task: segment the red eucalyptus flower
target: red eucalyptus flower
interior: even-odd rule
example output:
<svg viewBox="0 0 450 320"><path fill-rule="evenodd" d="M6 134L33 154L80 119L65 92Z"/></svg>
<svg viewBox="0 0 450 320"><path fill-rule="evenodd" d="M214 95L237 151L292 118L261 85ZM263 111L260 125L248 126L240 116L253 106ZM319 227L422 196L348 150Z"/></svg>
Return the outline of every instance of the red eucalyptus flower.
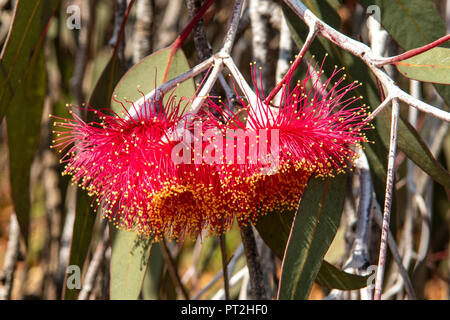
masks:
<svg viewBox="0 0 450 320"><path fill-rule="evenodd" d="M196 236L204 231L210 234L220 234L230 229L236 219L242 225L255 222L259 215L275 210L294 209L298 204L303 190L311 176L327 177L344 171L357 155L353 148L366 140L361 131L366 125L363 120L365 112L363 107L349 107L359 99L348 95L358 85L354 83L340 88L342 77L332 85L331 81L340 72L335 70L332 77L321 86L317 80L310 89L305 89L310 78L284 88L280 105L276 108L266 106L264 96L257 90L256 99L246 98L252 102L246 106L247 120L242 120L223 105L218 106L211 100L205 100L208 105L222 112L225 122L205 112L196 116L182 116L184 109L170 96L167 103L146 101L146 106L134 106L137 116L122 118L114 113L108 114L89 108L96 116L95 122L87 123L71 111L74 119L54 122L60 129L54 147L67 152L61 161L66 163L65 174L73 175L73 181L94 197L93 205L103 208L104 215L119 227L136 230L145 236L164 237L179 239L188 236ZM171 135L183 120L186 136L180 141L175 141ZM247 138L239 140L235 132L240 129Z"/></svg>
<svg viewBox="0 0 450 320"><path fill-rule="evenodd" d="M207 177L204 166L192 164L175 164L171 158L172 149L180 142L171 141L167 135L180 121L182 110L179 103L175 104L175 98L171 98L164 107L159 101L151 108L136 107L136 117L121 118L115 112L111 115L89 108L89 112L94 112L96 116L95 122L87 123L72 111L73 120L53 117L64 121L54 123L62 130L54 131L58 136L54 142L54 148L67 151L61 162L66 163L64 174L71 174L74 182L94 196L95 207L101 206L105 216L118 226L128 229L133 228L145 235L154 235L156 239L164 235L172 239L196 233L209 228L208 220L204 218L210 212L213 194L199 177Z"/></svg>
<svg viewBox="0 0 450 320"><path fill-rule="evenodd" d="M345 77L340 75L341 71L335 68L333 75L322 85L318 79L312 83L311 88L307 88L310 76L290 87L292 73L289 77L282 91L281 101L277 107L268 107L265 103L266 99L261 91L257 88L255 72L251 71L256 90L256 100L245 93L247 102L240 98L240 103L246 107L247 117L243 121L235 114L229 112L222 112L225 122L211 118L215 125L221 128L225 137L228 131L240 130L247 136L256 136L253 152L249 148L251 141L247 143L244 156L247 162L238 165L236 159L230 164L225 165L219 173L222 181L226 181L229 187L226 192L235 196L234 207L238 220L244 224L255 222L258 216L276 210L296 209L304 188L311 176L320 177L332 177L336 174L344 172L357 156L354 147L361 147L361 143L367 141L363 133L367 126L363 119L367 116L364 106L354 106L360 97L351 96L353 90L358 86L357 82L340 87ZM216 105L212 100L208 100L210 105L219 110L227 110L226 104ZM322 74L322 66L316 74Z"/></svg>

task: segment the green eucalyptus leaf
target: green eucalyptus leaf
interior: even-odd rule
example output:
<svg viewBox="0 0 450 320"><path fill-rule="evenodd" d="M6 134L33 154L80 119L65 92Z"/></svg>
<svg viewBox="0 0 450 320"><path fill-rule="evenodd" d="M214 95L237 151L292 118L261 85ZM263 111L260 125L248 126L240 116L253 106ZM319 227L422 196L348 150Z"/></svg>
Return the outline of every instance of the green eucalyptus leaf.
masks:
<svg viewBox="0 0 450 320"><path fill-rule="evenodd" d="M16 214L22 235L26 243L28 242L31 203L30 192L30 173L32 164L41 126L42 115L47 87L47 78L44 55L41 50L32 60L32 68L27 74L23 82L17 89L8 109L6 117L8 138L11 189L12 198Z"/></svg>
<svg viewBox="0 0 450 320"><path fill-rule="evenodd" d="M450 49L437 47L413 57L402 61L400 61L395 64L397 68L404 76L408 78L425 82L430 82L444 84L450 84Z"/></svg>
<svg viewBox="0 0 450 320"><path fill-rule="evenodd" d="M17 0L11 27L0 57L0 121L7 115L8 138L10 169L11 193L19 225L26 244L28 240L31 201L29 192L30 178L30 171L36 145L39 135L41 118L47 86L47 79L44 56L42 52L48 23L60 1L51 0L30 2L25 0Z"/></svg>
<svg viewBox="0 0 450 320"><path fill-rule="evenodd" d="M279 299L307 299L313 283L316 279L323 261L323 259L337 231L344 205L346 175L338 175L336 178L324 180L320 179L311 179L304 192L294 219L284 256L282 266L279 294Z"/></svg>
<svg viewBox="0 0 450 320"><path fill-rule="evenodd" d="M147 271L152 243L152 239L142 239L137 236L135 232L121 230L111 227L112 243L111 268L110 299L115 300L136 300L140 294L146 271Z"/></svg>
<svg viewBox="0 0 450 320"><path fill-rule="evenodd" d="M131 107L124 100L135 101L142 98L142 93L146 94L154 90L156 86L161 85L163 80L167 64L168 64L171 52L170 47L158 51L150 55L139 62L128 71L119 82L114 90L114 95L119 101L124 102L124 106ZM190 69L188 62L182 50L177 50L171 62L170 68L166 80L170 80ZM174 94L179 98L184 97L191 99L195 93L195 85L192 78L182 83L175 89ZM113 99L111 103L112 109L119 114L124 111L122 105ZM164 97L164 102L167 102L170 93Z"/></svg>
<svg viewBox="0 0 450 320"><path fill-rule="evenodd" d="M2 120L10 106L16 92L23 82L30 78L29 73L35 70L34 64L38 62L36 58L41 50L47 30L47 26L51 17L55 12L60 3L60 0L41 0L37 1L17 0L12 23L7 40L1 53L0 62L0 121Z"/></svg>
<svg viewBox="0 0 450 320"><path fill-rule="evenodd" d="M150 254L151 240L141 240L136 232L124 231L116 230L114 243L112 248L113 254L111 265L111 299L136 299L140 293L146 272ZM135 101L142 97L141 93L138 90L138 85L145 94L151 91L157 86L162 84L164 73L169 60L171 49L167 48L158 51L147 57L131 68L122 78L118 83L114 90L114 94L118 100L128 100ZM177 50L171 62L167 80L175 77L180 74L189 70L189 65L182 50ZM193 80L191 79L177 86L175 93L178 97L186 97L190 99L195 95L195 86ZM122 105L114 100L111 103L113 111L120 113L124 111ZM167 101L168 94L164 100ZM148 291L146 295L148 298Z"/></svg>

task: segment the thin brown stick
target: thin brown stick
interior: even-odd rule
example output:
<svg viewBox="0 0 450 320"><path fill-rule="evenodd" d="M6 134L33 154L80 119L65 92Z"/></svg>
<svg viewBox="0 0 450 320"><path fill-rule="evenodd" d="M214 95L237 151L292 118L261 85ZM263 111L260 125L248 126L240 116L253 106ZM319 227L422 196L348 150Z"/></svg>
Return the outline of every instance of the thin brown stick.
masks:
<svg viewBox="0 0 450 320"><path fill-rule="evenodd" d="M388 242L390 250L393 256L394 260L397 265L400 274L405 285L405 289L408 296L410 300L415 300L416 297L412 283L407 271L404 267L402 263L402 259L399 253L397 245L395 241L395 238L389 229L388 236ZM381 230L383 223L383 218L380 207L376 199L374 199L373 216L377 224Z"/></svg>
<svg viewBox="0 0 450 320"><path fill-rule="evenodd" d="M0 289L0 300L7 300L11 299L11 295L13 287L14 280L14 276L19 256L20 244L20 231L16 215L16 214L12 212L10 220L10 226L7 249L6 252L3 268L0 275L0 283L2 283L2 287Z"/></svg>
<svg viewBox="0 0 450 320"><path fill-rule="evenodd" d="M418 55L431 49L449 40L450 40L450 34L447 34L447 35L436 40L424 46L410 50L402 54L395 56L387 58L381 59L380 60L375 62L375 65L379 67L389 64L393 64L413 57Z"/></svg>
<svg viewBox="0 0 450 320"><path fill-rule="evenodd" d="M392 200L392 196L394 184L394 169L397 141L397 129L399 114L399 104L397 99L393 99L392 108L391 128L390 139L390 146L388 156L388 165L386 183L386 188L384 208L383 217L382 232L378 265L376 277L374 300L380 300L383 282L386 260L390 219L390 215Z"/></svg>
<svg viewBox="0 0 450 320"><path fill-rule="evenodd" d="M95 251L86 273L84 282L81 290L78 297L78 300L85 300L89 299L90 294L94 288L95 281L105 256L105 252L107 248L109 239L109 227L108 229L105 223L103 226L103 232L102 237Z"/></svg>
<svg viewBox="0 0 450 320"><path fill-rule="evenodd" d="M229 284L228 271L227 251L226 250L226 239L224 234L221 234L219 238L220 242L220 247L222 255L222 262L223 274L224 286L225 298L226 300L230 300Z"/></svg>
<svg viewBox="0 0 450 320"><path fill-rule="evenodd" d="M179 274L178 273L176 265L174 260L170 252L164 239L160 242L164 260L168 270L170 276L175 285L179 288L184 298L184 299L189 300L189 295L181 280L181 278Z"/></svg>
<svg viewBox="0 0 450 320"><path fill-rule="evenodd" d="M267 300L267 289L266 291L262 267L260 261L255 238L251 224L248 226L241 226L241 236L244 248L244 252L247 260L247 265L249 270L251 291L251 298L259 300Z"/></svg>

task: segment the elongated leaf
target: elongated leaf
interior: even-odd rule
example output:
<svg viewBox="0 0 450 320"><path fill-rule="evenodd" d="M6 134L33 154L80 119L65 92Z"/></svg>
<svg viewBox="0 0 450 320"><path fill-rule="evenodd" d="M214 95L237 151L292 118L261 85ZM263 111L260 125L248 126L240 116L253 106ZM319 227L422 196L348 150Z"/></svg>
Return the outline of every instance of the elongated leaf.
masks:
<svg viewBox="0 0 450 320"><path fill-rule="evenodd" d="M273 212L260 218L255 226L260 236L276 255L282 260L287 242L295 213L295 211L281 213L279 212ZM321 265L316 280L316 282L329 288L344 290L350 290L359 289L366 286L366 278L364 277L347 273L341 270L324 260Z"/></svg>
<svg viewBox="0 0 450 320"><path fill-rule="evenodd" d="M121 231L111 226L112 244L111 267L111 273L110 296L112 300L136 300L140 293L145 274L147 270L152 244L152 239L141 239L133 232Z"/></svg>
<svg viewBox="0 0 450 320"><path fill-rule="evenodd" d="M0 121L2 120L8 109L18 88L25 79L30 77L28 74L34 70L34 63L38 63L36 57L39 53L41 49L47 29L48 22L60 3L60 0L38 0L34 1L18 0L16 6L12 24L7 40L0 57Z"/></svg>
<svg viewBox="0 0 450 320"><path fill-rule="evenodd" d="M450 174L433 156L423 140L418 134L417 131L406 121L404 120L399 122L399 126L402 130L399 129L398 134L398 144L402 146L401 150L423 170L433 178L437 182L446 188L450 188ZM386 108L379 116L379 120L384 122L390 125L390 108ZM416 161L413 159L420 159L420 161ZM402 116L399 120L403 120Z"/></svg>
<svg viewBox="0 0 450 320"><path fill-rule="evenodd" d="M255 227L261 237L273 252L281 259L283 258L285 250L286 244L288 240L291 228L295 213L295 211L283 212L276 211L278 212L271 212L264 216L259 217Z"/></svg>
<svg viewBox="0 0 450 320"><path fill-rule="evenodd" d="M46 89L46 79L45 62L41 52L46 31L45 27L56 8L58 1L37 1L32 3L22 0L17 1L11 28L0 58L0 122L8 111L7 116L10 158L11 186L12 196L20 228L26 244L28 240L28 234L30 210L30 198L29 189L30 169L38 136Z"/></svg>
<svg viewBox="0 0 450 320"><path fill-rule="evenodd" d="M312 285L315 280L318 273L324 257L334 237L338 227L344 204L345 187L346 176L340 175L333 179L323 180L314 179L309 182L305 190L294 220L284 256L283 260L279 294L279 299L307 299Z"/></svg>
<svg viewBox="0 0 450 320"><path fill-rule="evenodd" d="M28 73L21 86L18 87L12 100L7 115L7 124L10 170L11 192L15 210L22 233L26 243L28 242L28 235L31 203L29 187L30 187L30 170L34 155L36 144L39 137L40 126L45 97L46 96L47 80L44 56L42 52L37 52L37 55L33 57L32 69Z"/></svg>
<svg viewBox="0 0 450 320"><path fill-rule="evenodd" d="M121 63L116 52L115 52L107 64L100 77L91 96L89 101L89 105L95 109L110 108L110 100L113 94L114 89L117 84L125 73L126 71L125 67ZM88 119L91 120L92 118L92 114L88 114Z"/></svg>
<svg viewBox="0 0 450 320"><path fill-rule="evenodd" d="M135 232L115 231L116 236L113 247L113 256L111 260L111 298L116 299L136 299L139 295L147 268L151 245L148 241L142 242ZM142 97L137 88L138 84L143 92L148 93L161 83L163 79L163 75L169 59L170 49L163 49L145 58L128 71L119 82L114 90L114 94L119 99L136 100ZM183 51L178 50L173 58L168 74L168 80L188 70L190 68ZM193 80L188 80L177 88L176 94L179 96L193 97L195 93L195 88ZM113 110L119 113L124 111L122 105L114 101L111 102ZM138 246L141 250L135 250L134 244Z"/></svg>
<svg viewBox="0 0 450 320"><path fill-rule="evenodd" d="M331 264L325 261L323 261L319 272L316 279L316 282L321 285L329 288L343 290L354 290L363 288L367 286L368 277L361 276L347 273L342 271Z"/></svg>
<svg viewBox="0 0 450 320"><path fill-rule="evenodd" d="M85 191L79 189L77 192L77 198L75 215L75 219L72 236L69 263L69 265L76 265L82 268L84 264L91 241L96 215L90 207L92 201ZM124 68L120 63L117 54L114 53L101 75L99 80L96 85L90 98L89 103L93 108L108 108L112 93L112 89L124 73ZM76 299L79 291L75 289L66 289L63 294L64 299L71 300ZM87 114L88 118L92 118L92 114Z"/></svg>
<svg viewBox="0 0 450 320"><path fill-rule="evenodd" d="M164 77L165 70L169 60L171 49L167 48L160 50L145 58L128 71L118 84L114 90L114 94L122 103L124 100L135 101L142 97L141 91L146 94L155 89L155 87L161 84ZM186 58L182 50L177 50L171 64L168 74L167 81L190 69ZM191 79L180 84L176 89L174 94L178 97L186 97L190 99L194 96L195 90L194 81ZM117 112L123 112L123 108L120 104L113 100L111 103L113 110ZM164 101L171 95L167 94Z"/></svg>
<svg viewBox="0 0 450 320"><path fill-rule="evenodd" d="M159 244L155 244L152 248L150 255L150 259L147 272L145 276L142 291L142 298L145 300L156 300L160 299L160 286L162 281L163 275L163 270L164 262L162 252Z"/></svg>
<svg viewBox="0 0 450 320"><path fill-rule="evenodd" d="M437 47L414 57L396 63L397 69L406 77L420 81L444 84L450 84L450 49Z"/></svg>

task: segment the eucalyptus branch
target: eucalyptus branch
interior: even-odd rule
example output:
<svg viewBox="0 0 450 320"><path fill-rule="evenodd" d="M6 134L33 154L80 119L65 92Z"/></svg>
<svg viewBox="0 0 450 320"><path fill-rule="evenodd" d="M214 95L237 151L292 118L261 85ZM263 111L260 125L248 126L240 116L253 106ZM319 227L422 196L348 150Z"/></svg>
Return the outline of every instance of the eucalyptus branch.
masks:
<svg viewBox="0 0 450 320"><path fill-rule="evenodd" d="M270 93L266 99L266 103L270 103L284 85L288 79L292 76L292 74L297 67L303 59L304 56L308 50L319 31L317 24L313 23L309 30L307 37L304 44L289 70L280 82L278 82L274 89Z"/></svg>
<svg viewBox="0 0 450 320"><path fill-rule="evenodd" d="M396 56L385 58L380 58L374 59L374 63L377 67L381 67L388 64L393 64L397 62L405 60L413 57L429 50L449 40L450 40L450 34L447 34L447 35L436 40L424 46L410 50L406 52Z"/></svg>
<svg viewBox="0 0 450 320"><path fill-rule="evenodd" d="M108 244L109 240L109 229L105 223L102 225L103 231L102 237L95 251L91 261L88 268L86 272L85 279L83 286L78 296L78 300L85 300L89 299L89 296L93 290L95 281L97 277L98 272L102 264Z"/></svg>
<svg viewBox="0 0 450 320"><path fill-rule="evenodd" d="M180 276L179 276L175 262L164 239L161 242L161 248L162 254L170 276L173 282L180 290L184 298L184 299L188 300L189 299L189 295L181 280Z"/></svg>
<svg viewBox="0 0 450 320"><path fill-rule="evenodd" d="M405 289L407 294L411 300L415 300L416 298L415 292L409 276L407 270L403 267L402 259L398 250L397 245L395 241L395 238L389 229L387 236L388 236L388 243L389 247L402 279L405 285ZM378 226L382 229L383 222L383 218L380 206L376 200L374 200L373 207L373 216Z"/></svg>
<svg viewBox="0 0 450 320"><path fill-rule="evenodd" d="M223 53L230 54L233 46L237 31L238 31L239 22L241 15L243 3L243 0L235 0L234 6L233 9L229 28L227 33L224 39L223 46L221 50Z"/></svg>
<svg viewBox="0 0 450 320"><path fill-rule="evenodd" d="M318 34L322 36L346 51L360 58L370 69L385 88L389 97L395 98L412 106L423 112L427 113L447 122L450 122L450 113L446 112L419 100L413 97L399 88L391 78L381 69L380 62L390 58L385 58L374 54L370 47L341 33L325 23L318 18L299 0L283 0L287 5L306 23L310 30L318 29ZM383 107L387 105L385 103Z"/></svg>
<svg viewBox="0 0 450 320"><path fill-rule="evenodd" d="M267 288L265 288L265 283L259 256L257 249L254 233L251 225L247 226L241 226L241 236L244 248L244 252L247 260L247 264L249 272L252 296L252 299L263 300L267 300Z"/></svg>
<svg viewBox="0 0 450 320"><path fill-rule="evenodd" d="M137 106L141 106L141 108L147 108L146 112L150 112L149 108L152 108L151 103L147 102L161 99L164 94L178 86L179 84L184 82L198 75L209 68L210 68L214 61L214 57L210 57L210 58L202 62L189 70L166 82L161 85L133 103ZM129 117L136 119L137 115L136 109L132 107L128 111Z"/></svg>
<svg viewBox="0 0 450 320"><path fill-rule="evenodd" d="M399 105L397 100L393 98L392 109L390 141L390 146L388 156L388 165L386 183L386 188L384 208L381 240L378 267L376 277L374 300L380 300L386 261L387 247L387 241L389 230L391 208L394 183L394 168L397 143L397 129L399 114Z"/></svg>

